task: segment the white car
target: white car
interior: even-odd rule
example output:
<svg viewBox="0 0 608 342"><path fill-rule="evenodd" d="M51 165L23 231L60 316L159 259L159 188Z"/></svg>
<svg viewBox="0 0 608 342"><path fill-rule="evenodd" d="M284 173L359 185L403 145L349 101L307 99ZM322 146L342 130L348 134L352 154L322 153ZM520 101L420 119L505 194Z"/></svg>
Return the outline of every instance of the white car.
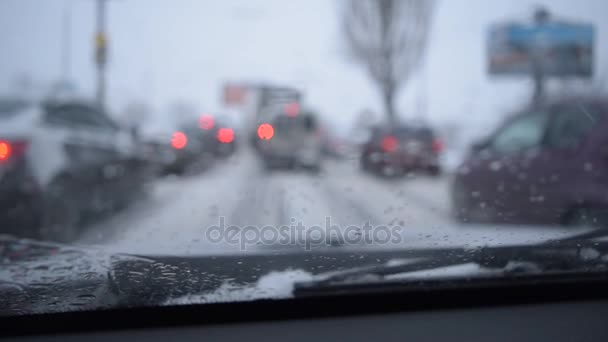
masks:
<svg viewBox="0 0 608 342"><path fill-rule="evenodd" d="M145 162L137 157L135 146L128 133L123 131L103 112L90 103L80 100L28 101L12 98L1 98L0 103L0 207L1 213L0 232L21 236L72 240L79 233L78 225L85 216L119 208L128 203L140 189L145 179Z"/></svg>

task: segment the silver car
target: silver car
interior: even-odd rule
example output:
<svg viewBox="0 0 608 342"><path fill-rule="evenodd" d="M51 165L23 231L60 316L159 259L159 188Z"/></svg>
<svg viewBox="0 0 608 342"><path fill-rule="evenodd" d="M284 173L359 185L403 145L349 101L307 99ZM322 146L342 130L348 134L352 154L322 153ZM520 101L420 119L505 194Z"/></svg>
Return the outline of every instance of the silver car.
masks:
<svg viewBox="0 0 608 342"><path fill-rule="evenodd" d="M268 169L281 168L295 168L299 167L308 169L312 171L319 171L321 167L322 151L322 140L319 133L319 129L318 120L316 114L311 111L303 111L295 115L287 115L281 114L273 116L268 122L259 126L270 132L260 132L259 150L265 165Z"/></svg>

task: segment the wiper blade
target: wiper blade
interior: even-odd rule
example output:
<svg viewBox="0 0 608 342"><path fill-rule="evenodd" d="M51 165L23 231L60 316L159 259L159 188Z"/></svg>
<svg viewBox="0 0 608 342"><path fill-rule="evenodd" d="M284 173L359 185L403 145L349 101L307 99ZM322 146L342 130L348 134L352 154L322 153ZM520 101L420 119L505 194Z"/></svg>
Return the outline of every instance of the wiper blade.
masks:
<svg viewBox="0 0 608 342"><path fill-rule="evenodd" d="M604 238L608 238L608 229L604 228L597 228L599 229L594 229L583 233L563 238L552 240L547 241L540 244L541 245L561 245L571 243L589 243L593 239Z"/></svg>
<svg viewBox="0 0 608 342"><path fill-rule="evenodd" d="M505 274L512 273L534 273L552 271L567 271L604 270L608 264L608 241L597 242L589 238L605 237L607 231L594 231L569 238L551 241L533 245L517 246L482 247L473 249L457 248L414 250L407 251L404 255L409 260L396 264L384 264L358 268L324 275L313 281L302 283L297 283L295 287L297 291L327 287L334 285L366 283L385 280L388 276L405 274L421 271L429 271L457 265L475 264L484 269L501 271Z"/></svg>

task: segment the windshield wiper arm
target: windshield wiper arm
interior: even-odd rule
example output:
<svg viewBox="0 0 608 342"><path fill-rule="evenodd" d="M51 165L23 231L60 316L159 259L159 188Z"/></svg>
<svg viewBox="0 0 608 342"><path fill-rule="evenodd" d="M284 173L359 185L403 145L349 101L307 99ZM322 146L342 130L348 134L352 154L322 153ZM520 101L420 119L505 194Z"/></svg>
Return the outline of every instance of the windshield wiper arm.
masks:
<svg viewBox="0 0 608 342"><path fill-rule="evenodd" d="M554 240L550 240L546 242L541 243L540 245L560 245L572 243L588 243L592 242L592 239L603 238L608 238L608 228L598 228L582 233L567 237Z"/></svg>
<svg viewBox="0 0 608 342"><path fill-rule="evenodd" d="M330 287L335 284L356 283L385 279L387 276L432 270L447 267L473 263L481 267L506 272L532 272L557 270L562 271L594 269L607 266L608 258L603 257L608 254L608 241L597 242L590 239L607 236L607 230L598 230L568 238L533 245L485 247L471 249L459 248L412 250L405 252L404 256L408 261L396 264L384 264L358 268L342 271L320 277L316 280L296 284L296 290L304 290L308 288ZM511 269L508 265L515 265Z"/></svg>

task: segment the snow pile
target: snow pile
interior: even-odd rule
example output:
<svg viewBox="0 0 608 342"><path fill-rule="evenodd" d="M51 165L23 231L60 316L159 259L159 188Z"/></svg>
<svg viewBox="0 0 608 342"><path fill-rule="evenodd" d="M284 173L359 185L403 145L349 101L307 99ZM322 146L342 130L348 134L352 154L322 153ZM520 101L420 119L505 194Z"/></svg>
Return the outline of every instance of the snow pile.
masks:
<svg viewBox="0 0 608 342"><path fill-rule="evenodd" d="M198 295L191 295L169 300L164 305L173 305L214 303L238 301L249 301L259 299L270 299L291 298L295 282L308 281L313 279L313 275L307 272L300 270L287 270L282 272L272 272L261 277L256 284L245 287L228 282L222 284L219 288L212 292Z"/></svg>

